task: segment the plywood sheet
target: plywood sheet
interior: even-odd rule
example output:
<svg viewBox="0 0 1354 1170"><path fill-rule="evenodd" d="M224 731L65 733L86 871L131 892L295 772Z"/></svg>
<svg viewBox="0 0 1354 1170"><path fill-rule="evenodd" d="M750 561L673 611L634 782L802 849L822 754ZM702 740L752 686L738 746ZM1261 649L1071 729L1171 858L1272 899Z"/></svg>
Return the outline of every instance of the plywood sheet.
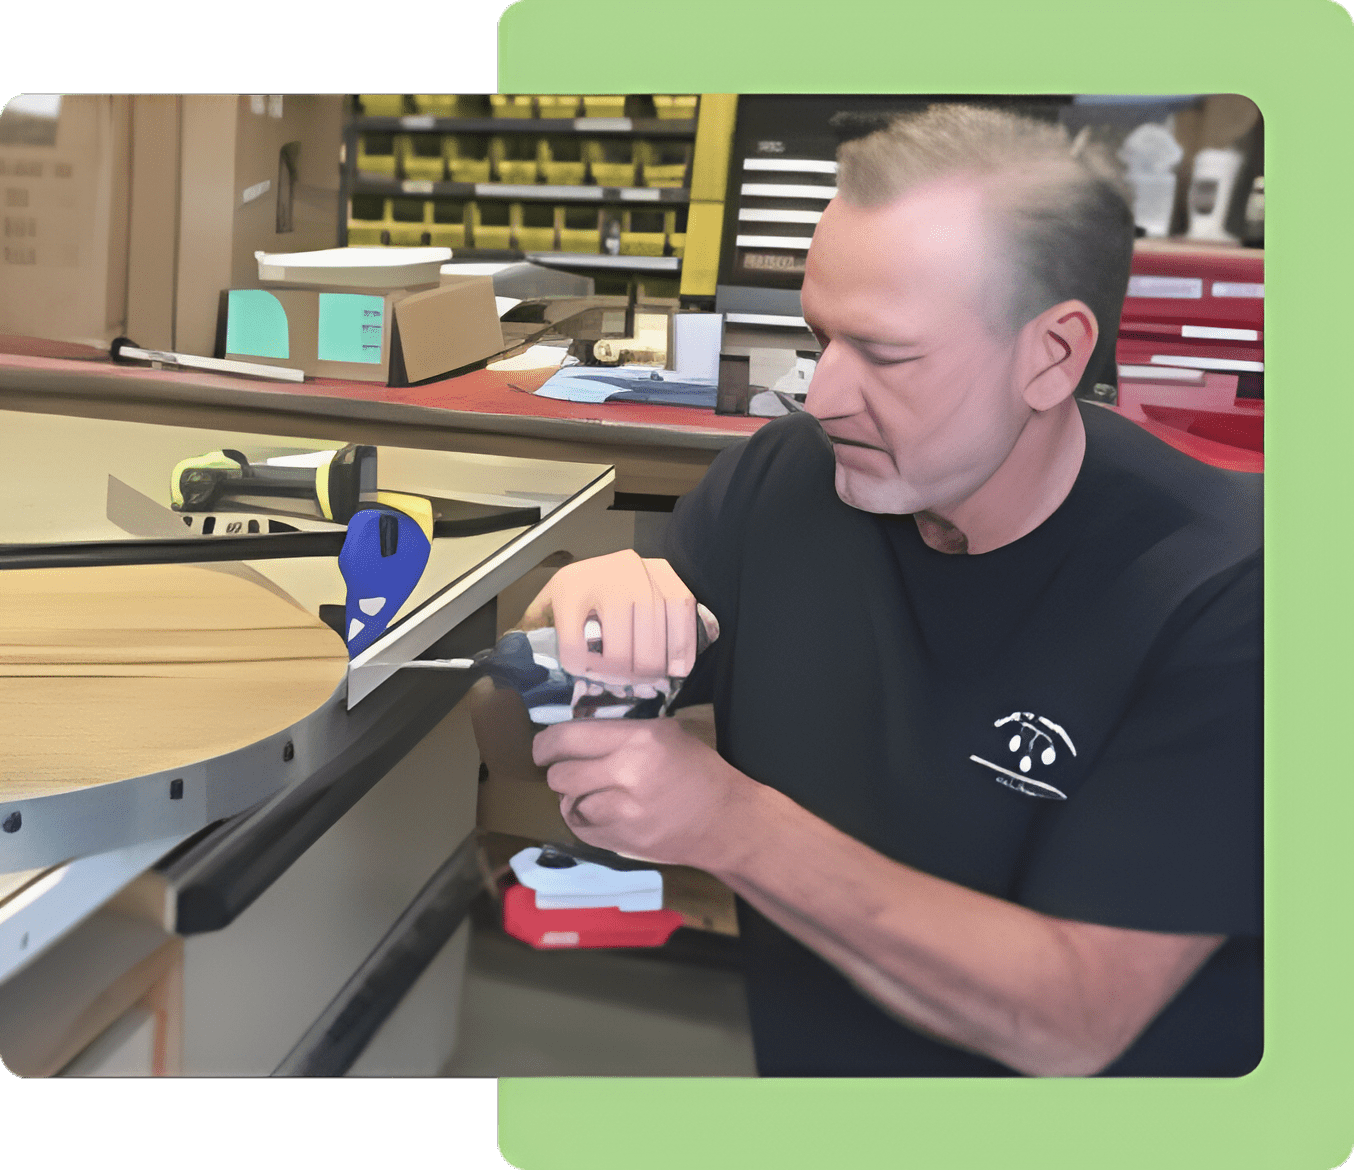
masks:
<svg viewBox="0 0 1354 1170"><path fill-rule="evenodd" d="M309 613L249 581L197 567L168 565L0 572L0 800L47 795L177 767L235 750L289 727L324 704L346 674L347 655L340 637Z"/></svg>

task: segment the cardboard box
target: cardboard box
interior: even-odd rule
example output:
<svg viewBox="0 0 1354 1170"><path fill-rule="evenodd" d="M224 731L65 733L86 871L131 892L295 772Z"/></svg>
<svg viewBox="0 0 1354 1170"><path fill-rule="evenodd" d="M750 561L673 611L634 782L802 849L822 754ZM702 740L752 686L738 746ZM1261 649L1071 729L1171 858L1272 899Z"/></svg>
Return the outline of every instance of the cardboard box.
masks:
<svg viewBox="0 0 1354 1170"><path fill-rule="evenodd" d="M341 223L339 155L344 117L341 95L286 95L262 104L251 97L192 95L182 98L182 147L178 252L173 349L209 356L214 348L221 293L229 289L261 287L254 252L299 252L336 246ZM142 345L154 344L131 333Z"/></svg>
<svg viewBox="0 0 1354 1170"><path fill-rule="evenodd" d="M226 289L258 286L254 251L297 251L334 246L340 227L339 160L344 114L340 95L235 96L154 94L130 96L65 95L49 139L0 126L0 197L4 251L0 253L0 332L104 345L122 333L143 346L207 355L213 352L220 296Z"/></svg>
<svg viewBox="0 0 1354 1170"><path fill-rule="evenodd" d="M401 386L443 376L502 352L504 344L489 276L443 276L441 285L417 290L365 290L348 287L235 289L227 297L224 356L302 369L307 375Z"/></svg>
<svg viewBox="0 0 1354 1170"><path fill-rule="evenodd" d="M26 119L10 110L0 126L0 321L0 334L39 336L103 346L121 331L126 317L130 125L131 97L83 96L63 97L57 116Z"/></svg>

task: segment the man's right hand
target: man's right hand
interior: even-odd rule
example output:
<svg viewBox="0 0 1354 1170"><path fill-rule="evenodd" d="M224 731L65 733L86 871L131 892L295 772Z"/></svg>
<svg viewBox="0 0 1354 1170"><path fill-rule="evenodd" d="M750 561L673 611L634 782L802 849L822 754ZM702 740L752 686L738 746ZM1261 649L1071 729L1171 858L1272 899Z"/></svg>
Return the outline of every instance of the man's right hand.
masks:
<svg viewBox="0 0 1354 1170"><path fill-rule="evenodd" d="M641 684L689 676L697 653L697 612L695 599L666 560L641 558L631 549L576 562L561 568L526 610L521 625L525 630L550 625L557 631L561 667L570 674L612 684ZM719 631L706 621L706 632L712 641ZM599 628L587 629L594 620Z"/></svg>

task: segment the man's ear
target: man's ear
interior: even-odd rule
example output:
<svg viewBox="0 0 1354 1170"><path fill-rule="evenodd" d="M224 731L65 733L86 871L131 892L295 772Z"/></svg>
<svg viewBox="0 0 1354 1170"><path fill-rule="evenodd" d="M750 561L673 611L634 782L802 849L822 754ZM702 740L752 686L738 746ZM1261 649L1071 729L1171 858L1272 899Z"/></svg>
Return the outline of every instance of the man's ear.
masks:
<svg viewBox="0 0 1354 1170"><path fill-rule="evenodd" d="M1071 396L1079 383L1094 350L1098 336L1098 326L1094 313L1084 302L1070 299L1053 306L1025 324L1020 334L1022 398L1035 411L1046 411Z"/></svg>

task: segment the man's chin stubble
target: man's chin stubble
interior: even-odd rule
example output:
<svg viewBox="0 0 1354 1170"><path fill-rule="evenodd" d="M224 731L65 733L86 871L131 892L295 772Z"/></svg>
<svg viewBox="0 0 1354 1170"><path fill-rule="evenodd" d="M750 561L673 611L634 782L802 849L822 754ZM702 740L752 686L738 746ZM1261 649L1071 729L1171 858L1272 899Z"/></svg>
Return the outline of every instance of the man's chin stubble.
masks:
<svg viewBox="0 0 1354 1170"><path fill-rule="evenodd" d="M922 510L912 514L924 543L934 550L947 554L962 555L968 553L968 537L952 523L929 510Z"/></svg>

